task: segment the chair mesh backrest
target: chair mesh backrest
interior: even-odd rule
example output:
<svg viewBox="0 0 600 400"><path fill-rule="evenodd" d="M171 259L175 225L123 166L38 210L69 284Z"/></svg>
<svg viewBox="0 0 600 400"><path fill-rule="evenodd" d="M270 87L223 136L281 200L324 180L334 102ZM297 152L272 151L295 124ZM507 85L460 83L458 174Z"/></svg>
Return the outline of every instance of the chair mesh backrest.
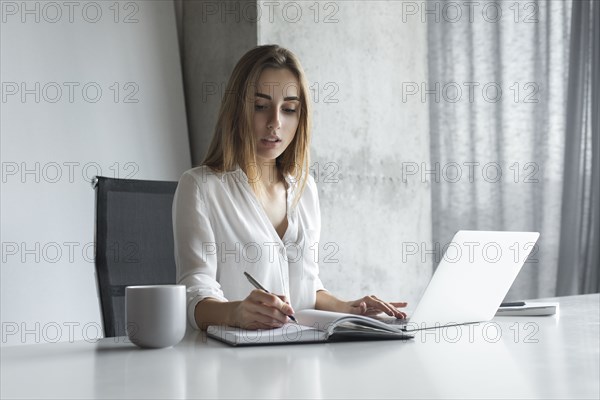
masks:
<svg viewBox="0 0 600 400"><path fill-rule="evenodd" d="M172 202L178 182L132 180L97 177L96 194L96 273L103 319L105 337L120 336L125 335L125 287L130 285L173 284L176 278L172 223Z"/></svg>

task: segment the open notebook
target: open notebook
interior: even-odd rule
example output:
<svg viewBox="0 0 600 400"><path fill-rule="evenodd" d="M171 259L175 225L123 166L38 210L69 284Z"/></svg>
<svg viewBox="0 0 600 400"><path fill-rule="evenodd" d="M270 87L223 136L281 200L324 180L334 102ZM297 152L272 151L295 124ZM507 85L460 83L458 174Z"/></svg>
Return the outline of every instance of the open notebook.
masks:
<svg viewBox="0 0 600 400"><path fill-rule="evenodd" d="M286 344L333 341L390 339L403 340L413 338L413 335L403 332L399 328L365 316L308 309L299 311L294 315L299 324L289 323L280 328L263 330L248 330L225 326L209 326L207 330L208 336L234 346L274 344Z"/></svg>

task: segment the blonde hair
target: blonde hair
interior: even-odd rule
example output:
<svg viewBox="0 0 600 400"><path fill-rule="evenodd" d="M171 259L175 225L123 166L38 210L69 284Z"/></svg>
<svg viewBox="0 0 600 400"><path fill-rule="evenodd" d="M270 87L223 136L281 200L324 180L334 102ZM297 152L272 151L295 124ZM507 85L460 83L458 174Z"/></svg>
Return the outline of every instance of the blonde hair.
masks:
<svg viewBox="0 0 600 400"><path fill-rule="evenodd" d="M277 45L262 45L254 48L243 55L234 68L224 93L213 137L203 164L218 172L233 171L237 165L247 174L249 182L255 193L262 193L256 173L249 175L251 167L257 165L255 142L253 134L254 105L256 85L263 70L269 68L290 70L298 80L300 108L299 121L294 138L285 150L276 160L277 169L283 176L290 175L296 184L293 206L297 204L305 188L309 172L311 128L311 109L308 86L304 71L297 57L290 51Z"/></svg>

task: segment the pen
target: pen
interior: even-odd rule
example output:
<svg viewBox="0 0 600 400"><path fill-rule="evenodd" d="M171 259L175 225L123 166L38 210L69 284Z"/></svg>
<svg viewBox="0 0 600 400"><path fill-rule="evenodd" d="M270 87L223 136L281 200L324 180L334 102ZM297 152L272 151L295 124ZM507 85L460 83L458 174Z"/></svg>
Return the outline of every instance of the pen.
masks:
<svg viewBox="0 0 600 400"><path fill-rule="evenodd" d="M259 282L248 273L244 271L244 274L250 283L256 288L265 292L269 294L271 294L267 289L262 286ZM292 315L288 315L289 318L293 321L297 323L296 318Z"/></svg>

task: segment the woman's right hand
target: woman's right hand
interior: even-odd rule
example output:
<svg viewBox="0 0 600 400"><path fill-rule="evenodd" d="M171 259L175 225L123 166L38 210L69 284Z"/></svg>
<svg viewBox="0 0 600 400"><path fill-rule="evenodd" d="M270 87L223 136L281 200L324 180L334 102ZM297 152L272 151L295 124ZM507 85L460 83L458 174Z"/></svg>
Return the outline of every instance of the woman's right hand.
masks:
<svg viewBox="0 0 600 400"><path fill-rule="evenodd" d="M232 321L235 326L245 329L266 329L277 328L282 326L289 321L288 315L293 315L294 311L287 301L285 297L267 293L261 290L255 289L242 301L237 304L232 313Z"/></svg>

